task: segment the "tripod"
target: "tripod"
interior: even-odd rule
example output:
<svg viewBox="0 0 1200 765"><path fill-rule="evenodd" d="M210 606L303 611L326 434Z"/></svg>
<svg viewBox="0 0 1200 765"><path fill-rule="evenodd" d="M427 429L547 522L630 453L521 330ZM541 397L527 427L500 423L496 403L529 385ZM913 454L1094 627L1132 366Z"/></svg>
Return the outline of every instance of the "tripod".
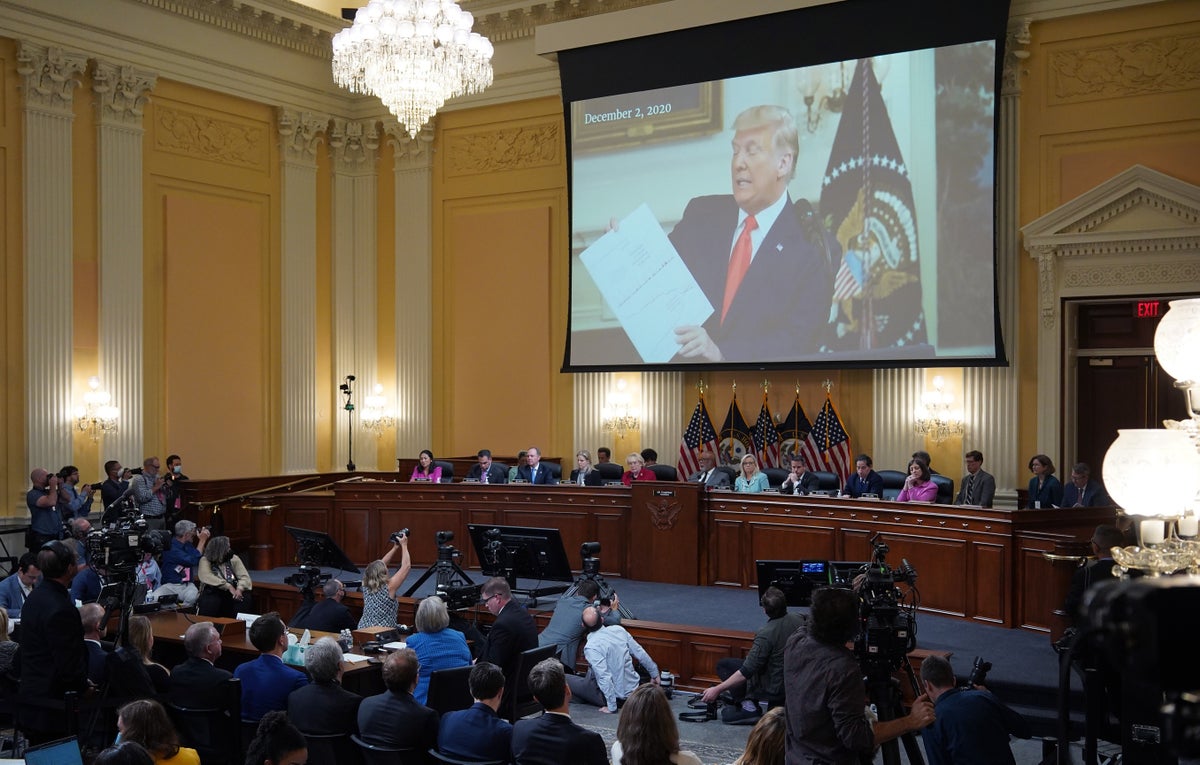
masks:
<svg viewBox="0 0 1200 765"><path fill-rule="evenodd" d="M867 668L866 683L869 703L874 704L881 722L897 719L903 716L902 696L898 681L892 677L887 663L873 664ZM903 742L910 765L924 765L924 759L913 732L906 732L898 739ZM896 738L881 745L884 765L900 765L899 749ZM918 696L920 692L915 673L905 655L900 663Z"/></svg>
<svg viewBox="0 0 1200 765"><path fill-rule="evenodd" d="M583 561L583 569L581 573L570 586L563 593L562 597L571 596L577 594L578 587L581 582L590 580L596 584L599 590L600 599L610 598L614 590L606 581L599 570L600 564L599 558L592 556L584 556ZM623 619L633 619L637 618L622 604L618 604L617 610Z"/></svg>
<svg viewBox="0 0 1200 765"><path fill-rule="evenodd" d="M434 566L429 569L404 593L404 597L410 597L432 576L436 576L436 587L440 589L462 586L470 586L474 584L470 578L458 565L454 559L460 554L452 545L443 544L438 546L438 558Z"/></svg>
<svg viewBox="0 0 1200 765"><path fill-rule="evenodd" d="M352 384L357 378L353 375L347 375L339 388L344 397L345 402L343 407L347 414L348 424L347 434L348 440L348 462L346 467L349 472L355 471L356 466L353 460L353 419L354 405L352 401L353 392L352 388Z"/></svg>

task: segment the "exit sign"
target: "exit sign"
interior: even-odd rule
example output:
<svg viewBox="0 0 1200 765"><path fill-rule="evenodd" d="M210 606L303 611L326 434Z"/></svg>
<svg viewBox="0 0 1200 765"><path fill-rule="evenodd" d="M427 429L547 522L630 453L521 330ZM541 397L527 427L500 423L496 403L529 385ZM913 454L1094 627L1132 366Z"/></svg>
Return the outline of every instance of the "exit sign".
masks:
<svg viewBox="0 0 1200 765"><path fill-rule="evenodd" d="M1135 303L1135 317L1140 318L1159 318L1160 314L1161 301L1140 301Z"/></svg>

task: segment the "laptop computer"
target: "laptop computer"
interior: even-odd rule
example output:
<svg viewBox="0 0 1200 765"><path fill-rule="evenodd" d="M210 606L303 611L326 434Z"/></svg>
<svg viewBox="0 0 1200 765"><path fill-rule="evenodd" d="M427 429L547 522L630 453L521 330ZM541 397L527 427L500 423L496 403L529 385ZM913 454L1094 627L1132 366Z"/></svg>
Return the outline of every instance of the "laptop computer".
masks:
<svg viewBox="0 0 1200 765"><path fill-rule="evenodd" d="M25 762L29 765L83 765L81 753L76 737L70 737L28 748L25 752Z"/></svg>

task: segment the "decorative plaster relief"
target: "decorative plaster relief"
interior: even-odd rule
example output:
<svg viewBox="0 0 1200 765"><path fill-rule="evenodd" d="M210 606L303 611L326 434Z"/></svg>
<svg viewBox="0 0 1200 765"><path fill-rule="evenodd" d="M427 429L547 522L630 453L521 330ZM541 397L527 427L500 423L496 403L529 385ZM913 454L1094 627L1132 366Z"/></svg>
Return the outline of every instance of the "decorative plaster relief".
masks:
<svg viewBox="0 0 1200 765"><path fill-rule="evenodd" d="M431 167L436 116L424 125L415 138L411 137L405 127L395 120L388 121L383 124L383 129L394 152L393 170L416 169L426 169Z"/></svg>
<svg viewBox="0 0 1200 765"><path fill-rule="evenodd" d="M287 15L264 10L239 0L137 0L143 4L170 13L192 19L204 24L319 58L332 59L331 45L332 33L326 26L345 23L339 19L299 4L292 4Z"/></svg>
<svg viewBox="0 0 1200 765"><path fill-rule="evenodd" d="M1039 283L1040 305L1043 326L1048 329L1053 328L1055 324L1057 312L1055 274L1055 251L1053 247L1037 247L1034 255L1037 259L1039 271Z"/></svg>
<svg viewBox="0 0 1200 765"><path fill-rule="evenodd" d="M1065 269L1062 285L1065 289L1083 289L1105 287L1170 284L1177 284L1200 281L1200 263L1193 261L1188 262L1144 262L1115 268L1110 264Z"/></svg>
<svg viewBox="0 0 1200 765"><path fill-rule="evenodd" d="M340 172L351 172L357 170L369 170L377 158L377 152L379 145L379 135L375 120L351 121L335 117L329 136L329 143L336 170Z"/></svg>
<svg viewBox="0 0 1200 765"><path fill-rule="evenodd" d="M264 157L268 154L263 148L267 140L266 129L261 126L216 119L209 116L172 107L159 105L155 110L154 145L156 149L219 163L265 171Z"/></svg>
<svg viewBox="0 0 1200 765"><path fill-rule="evenodd" d="M156 74L130 66L96 60L93 78L93 90L97 97L96 105L101 123L108 122L140 127L145 105L149 98L149 92L154 88L157 78Z"/></svg>
<svg viewBox="0 0 1200 765"><path fill-rule="evenodd" d="M1187 35L1166 35L1083 49L1054 52L1050 57L1050 67L1052 102L1065 103L1197 89L1200 82L1200 34Z"/></svg>
<svg viewBox="0 0 1200 765"><path fill-rule="evenodd" d="M1194 225L1200 222L1200 215L1196 209L1181 204L1177 201L1144 189L1137 189L1128 195L1105 207L1092 216L1082 219L1062 233L1068 232L1083 233L1092 231L1136 208L1147 208L1174 216L1182 222Z"/></svg>
<svg viewBox="0 0 1200 765"><path fill-rule="evenodd" d="M1029 72L1024 68L1024 62L1031 56L1028 47L1032 41L1030 30L1030 18L1011 19L1006 42L1002 73L1002 95L1018 95L1021 91L1021 76Z"/></svg>
<svg viewBox="0 0 1200 765"><path fill-rule="evenodd" d="M557 164L562 140L559 124L554 123L532 125L481 132L457 133L445 136L445 149L448 176L455 177L494 172L533 168Z"/></svg>
<svg viewBox="0 0 1200 765"><path fill-rule="evenodd" d="M316 151L329 124L330 116L280 108L277 110L278 122L278 130L281 137L281 148L287 161L315 163Z"/></svg>
<svg viewBox="0 0 1200 765"><path fill-rule="evenodd" d="M17 53L17 71L22 77L22 85L26 107L37 107L58 112L66 116L72 116L73 89L81 84L78 77L86 68L87 58L84 54L66 51L58 47L48 47L21 41Z"/></svg>

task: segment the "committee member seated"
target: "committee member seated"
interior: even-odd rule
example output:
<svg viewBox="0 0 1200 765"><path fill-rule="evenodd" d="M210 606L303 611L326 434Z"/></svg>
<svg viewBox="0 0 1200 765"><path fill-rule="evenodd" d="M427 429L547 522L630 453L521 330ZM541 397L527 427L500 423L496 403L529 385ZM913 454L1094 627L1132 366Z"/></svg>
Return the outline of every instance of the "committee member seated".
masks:
<svg viewBox="0 0 1200 765"><path fill-rule="evenodd" d="M638 452L634 452L627 455L626 462L628 469L622 474L622 483L626 486L630 486L633 481L649 481L658 480L653 471L646 469L644 458Z"/></svg>
<svg viewBox="0 0 1200 765"><path fill-rule="evenodd" d="M344 604L346 589L343 583L337 579L330 579L322 587L323 598L312 605L308 612L293 620L292 626L316 631L340 633L344 629L355 629L359 622Z"/></svg>
<svg viewBox="0 0 1200 765"><path fill-rule="evenodd" d="M591 462L591 454L586 450L581 450L576 453L577 467L570 475L570 483L583 486L601 486L603 483L603 479L600 473L595 470Z"/></svg>
<svg viewBox="0 0 1200 765"><path fill-rule="evenodd" d="M583 609L599 602L600 589L594 580L585 579L577 584L574 594L559 597L549 623L538 637L538 646L555 645L558 649L558 657L567 669L574 673L577 663L580 643L585 633L582 617ZM599 607L604 622L609 625L619 624L621 620L617 593L612 591L608 606L602 603Z"/></svg>
<svg viewBox="0 0 1200 765"><path fill-rule="evenodd" d="M1009 742L1010 735L1025 739L1031 738L1032 733L1029 722L984 688L959 688L950 663L940 656L932 655L922 661L920 674L928 697L934 704L935 721L921 732L928 765L1016 765Z"/></svg>
<svg viewBox="0 0 1200 765"><path fill-rule="evenodd" d="M168 549L163 552L161 568L162 584L154 593L156 599L168 594L175 594L185 609L195 604L199 596L199 591L196 583L195 570L211 537L211 530L206 527L198 531L195 523L189 520L179 520L174 527L174 536Z"/></svg>
<svg viewBox="0 0 1200 765"><path fill-rule="evenodd" d="M1048 509L1054 507L1061 506L1063 489L1061 482L1054 475L1055 467L1050 457L1044 454L1038 454L1031 458L1028 467L1033 476L1030 480L1028 486L1028 509Z"/></svg>
<svg viewBox="0 0 1200 765"><path fill-rule="evenodd" d="M567 678L573 697L582 702L598 706L601 712L615 713L618 707L640 683L640 677L632 661L636 659L655 685L659 684L659 667L642 647L621 625L605 626L596 607L586 607L583 612L581 620L588 633L584 648L584 655L589 664L588 673L582 677L573 675Z"/></svg>
<svg viewBox="0 0 1200 765"><path fill-rule="evenodd" d="M933 481L927 464L919 459L913 458L908 465L908 473L903 486L895 501L900 502L932 502L937 498L938 486Z"/></svg>
<svg viewBox="0 0 1200 765"><path fill-rule="evenodd" d="M870 494L881 498L883 490L883 478L873 470L873 462L870 456L864 453L857 456L855 461L856 469L855 474L848 479L843 489L843 494L855 498L860 498L864 495Z"/></svg>
<svg viewBox="0 0 1200 765"><path fill-rule="evenodd" d="M789 460L790 472L781 484L779 491L783 494L806 494L819 489L819 477L809 469L808 460L803 454L797 453L790 456Z"/></svg>
<svg viewBox="0 0 1200 765"><path fill-rule="evenodd" d="M1085 463L1079 462L1072 467L1071 478L1070 482L1063 487L1060 507L1098 507L1112 505L1111 501L1101 485L1090 477L1090 467Z"/></svg>
<svg viewBox="0 0 1200 765"><path fill-rule="evenodd" d="M751 454L745 454L740 461L740 469L734 483L734 491L745 493L759 493L766 490L769 486L769 478L759 469L757 458Z"/></svg>
<svg viewBox="0 0 1200 765"><path fill-rule="evenodd" d="M414 696L418 703L426 704L431 672L439 670L456 668L470 665L472 658L463 632L449 628L450 618L446 604L440 597L432 596L422 599L417 609L414 622L417 632L406 639L407 646L415 651L420 665L420 673Z"/></svg>
<svg viewBox="0 0 1200 765"><path fill-rule="evenodd" d="M389 537L390 546L382 559L374 561L369 565L364 573L362 586L363 606L362 616L359 621L358 628L379 627L393 628L397 625L398 593L411 569L411 559L408 547L408 535L401 532L398 536L398 542ZM399 569L388 578L389 567L398 549L401 554L401 563Z"/></svg>
<svg viewBox="0 0 1200 765"><path fill-rule="evenodd" d="M477 452L477 464L472 466L466 476L466 480L472 480L488 484L503 484L508 482L508 473L502 466L493 462L490 450L482 449Z"/></svg>
<svg viewBox="0 0 1200 765"><path fill-rule="evenodd" d="M337 641L330 637L323 637L308 647L304 653L305 668L311 680L309 684L293 690L287 698L287 710L290 721L306 735L326 735L352 733L357 733L357 714L364 698L341 687L343 672L343 653Z"/></svg>
<svg viewBox="0 0 1200 765"><path fill-rule="evenodd" d="M571 693L562 664L556 659L550 658L536 664L529 674L528 685L535 698L546 710L541 716L517 721L513 730L511 754L515 765L607 765L609 761L601 735L577 725L570 719L569 706Z"/></svg>
<svg viewBox="0 0 1200 765"><path fill-rule="evenodd" d="M996 488L994 476L982 469L983 455L977 449L965 453L965 461L967 473L962 479L960 490L955 500L955 504L988 508L993 507L994 497Z"/></svg>
<svg viewBox="0 0 1200 765"><path fill-rule="evenodd" d="M730 482L728 474L724 471L716 469L715 458L711 451L705 450L698 457L699 470L688 477L688 482L701 484L707 488L730 488Z"/></svg>
<svg viewBox="0 0 1200 765"><path fill-rule="evenodd" d="M516 480L522 481L532 484L552 485L558 483L549 465L541 465L541 459L540 450L535 446L531 446L525 453L525 464L518 464Z"/></svg>
<svg viewBox="0 0 1200 765"><path fill-rule="evenodd" d="M233 675L241 680L242 703L241 714L243 720L258 722L269 710L287 710L287 699L291 692L309 683L308 678L304 673L285 665L281 658L288 645L287 628L277 612L268 612L255 619L249 630L250 641L261 654L257 659L238 665Z"/></svg>
<svg viewBox="0 0 1200 765"><path fill-rule="evenodd" d="M464 760L483 762L491 761L500 762L509 760L513 726L498 714L504 689L504 676L499 667L488 662L480 662L473 667L467 680L474 703L470 708L447 713L440 719L437 743L438 751L443 755Z"/></svg>
<svg viewBox="0 0 1200 765"><path fill-rule="evenodd" d="M19 559L17 563L17 569L0 583L0 607L6 609L8 616L13 619L20 619L20 613L26 599L32 592L34 587L41 578L41 573L36 564L36 553L26 552Z"/></svg>
<svg viewBox="0 0 1200 765"><path fill-rule="evenodd" d="M416 482L421 482L440 483L442 475L442 467L434 464L434 457L432 451L425 449L420 451L418 459L418 463L414 468L409 481Z"/></svg>
<svg viewBox="0 0 1200 765"><path fill-rule="evenodd" d="M704 691L701 698L707 703L715 702L722 693L728 691L735 704L722 709L722 721L731 724L755 724L762 713L759 702L765 702L768 708L784 704L784 649L787 641L795 631L808 623L808 618L802 614L789 612L785 593L774 586L766 588L760 603L768 619L768 623L757 631L751 648L745 659L725 658L717 661L716 672L723 682Z"/></svg>
<svg viewBox="0 0 1200 765"><path fill-rule="evenodd" d="M382 676L386 689L383 693L363 699L358 712L358 726L362 737L367 743L382 747L412 749L424 752L436 746L438 729L438 713L418 703L412 695L418 681L419 663L415 652L409 648L404 648L390 654L384 661Z"/></svg>
<svg viewBox="0 0 1200 765"><path fill-rule="evenodd" d="M244 604L253 586L248 572L240 557L233 553L228 536L219 536L211 539L198 563L197 574L202 588L197 603L199 615L234 618L239 611L245 610Z"/></svg>

